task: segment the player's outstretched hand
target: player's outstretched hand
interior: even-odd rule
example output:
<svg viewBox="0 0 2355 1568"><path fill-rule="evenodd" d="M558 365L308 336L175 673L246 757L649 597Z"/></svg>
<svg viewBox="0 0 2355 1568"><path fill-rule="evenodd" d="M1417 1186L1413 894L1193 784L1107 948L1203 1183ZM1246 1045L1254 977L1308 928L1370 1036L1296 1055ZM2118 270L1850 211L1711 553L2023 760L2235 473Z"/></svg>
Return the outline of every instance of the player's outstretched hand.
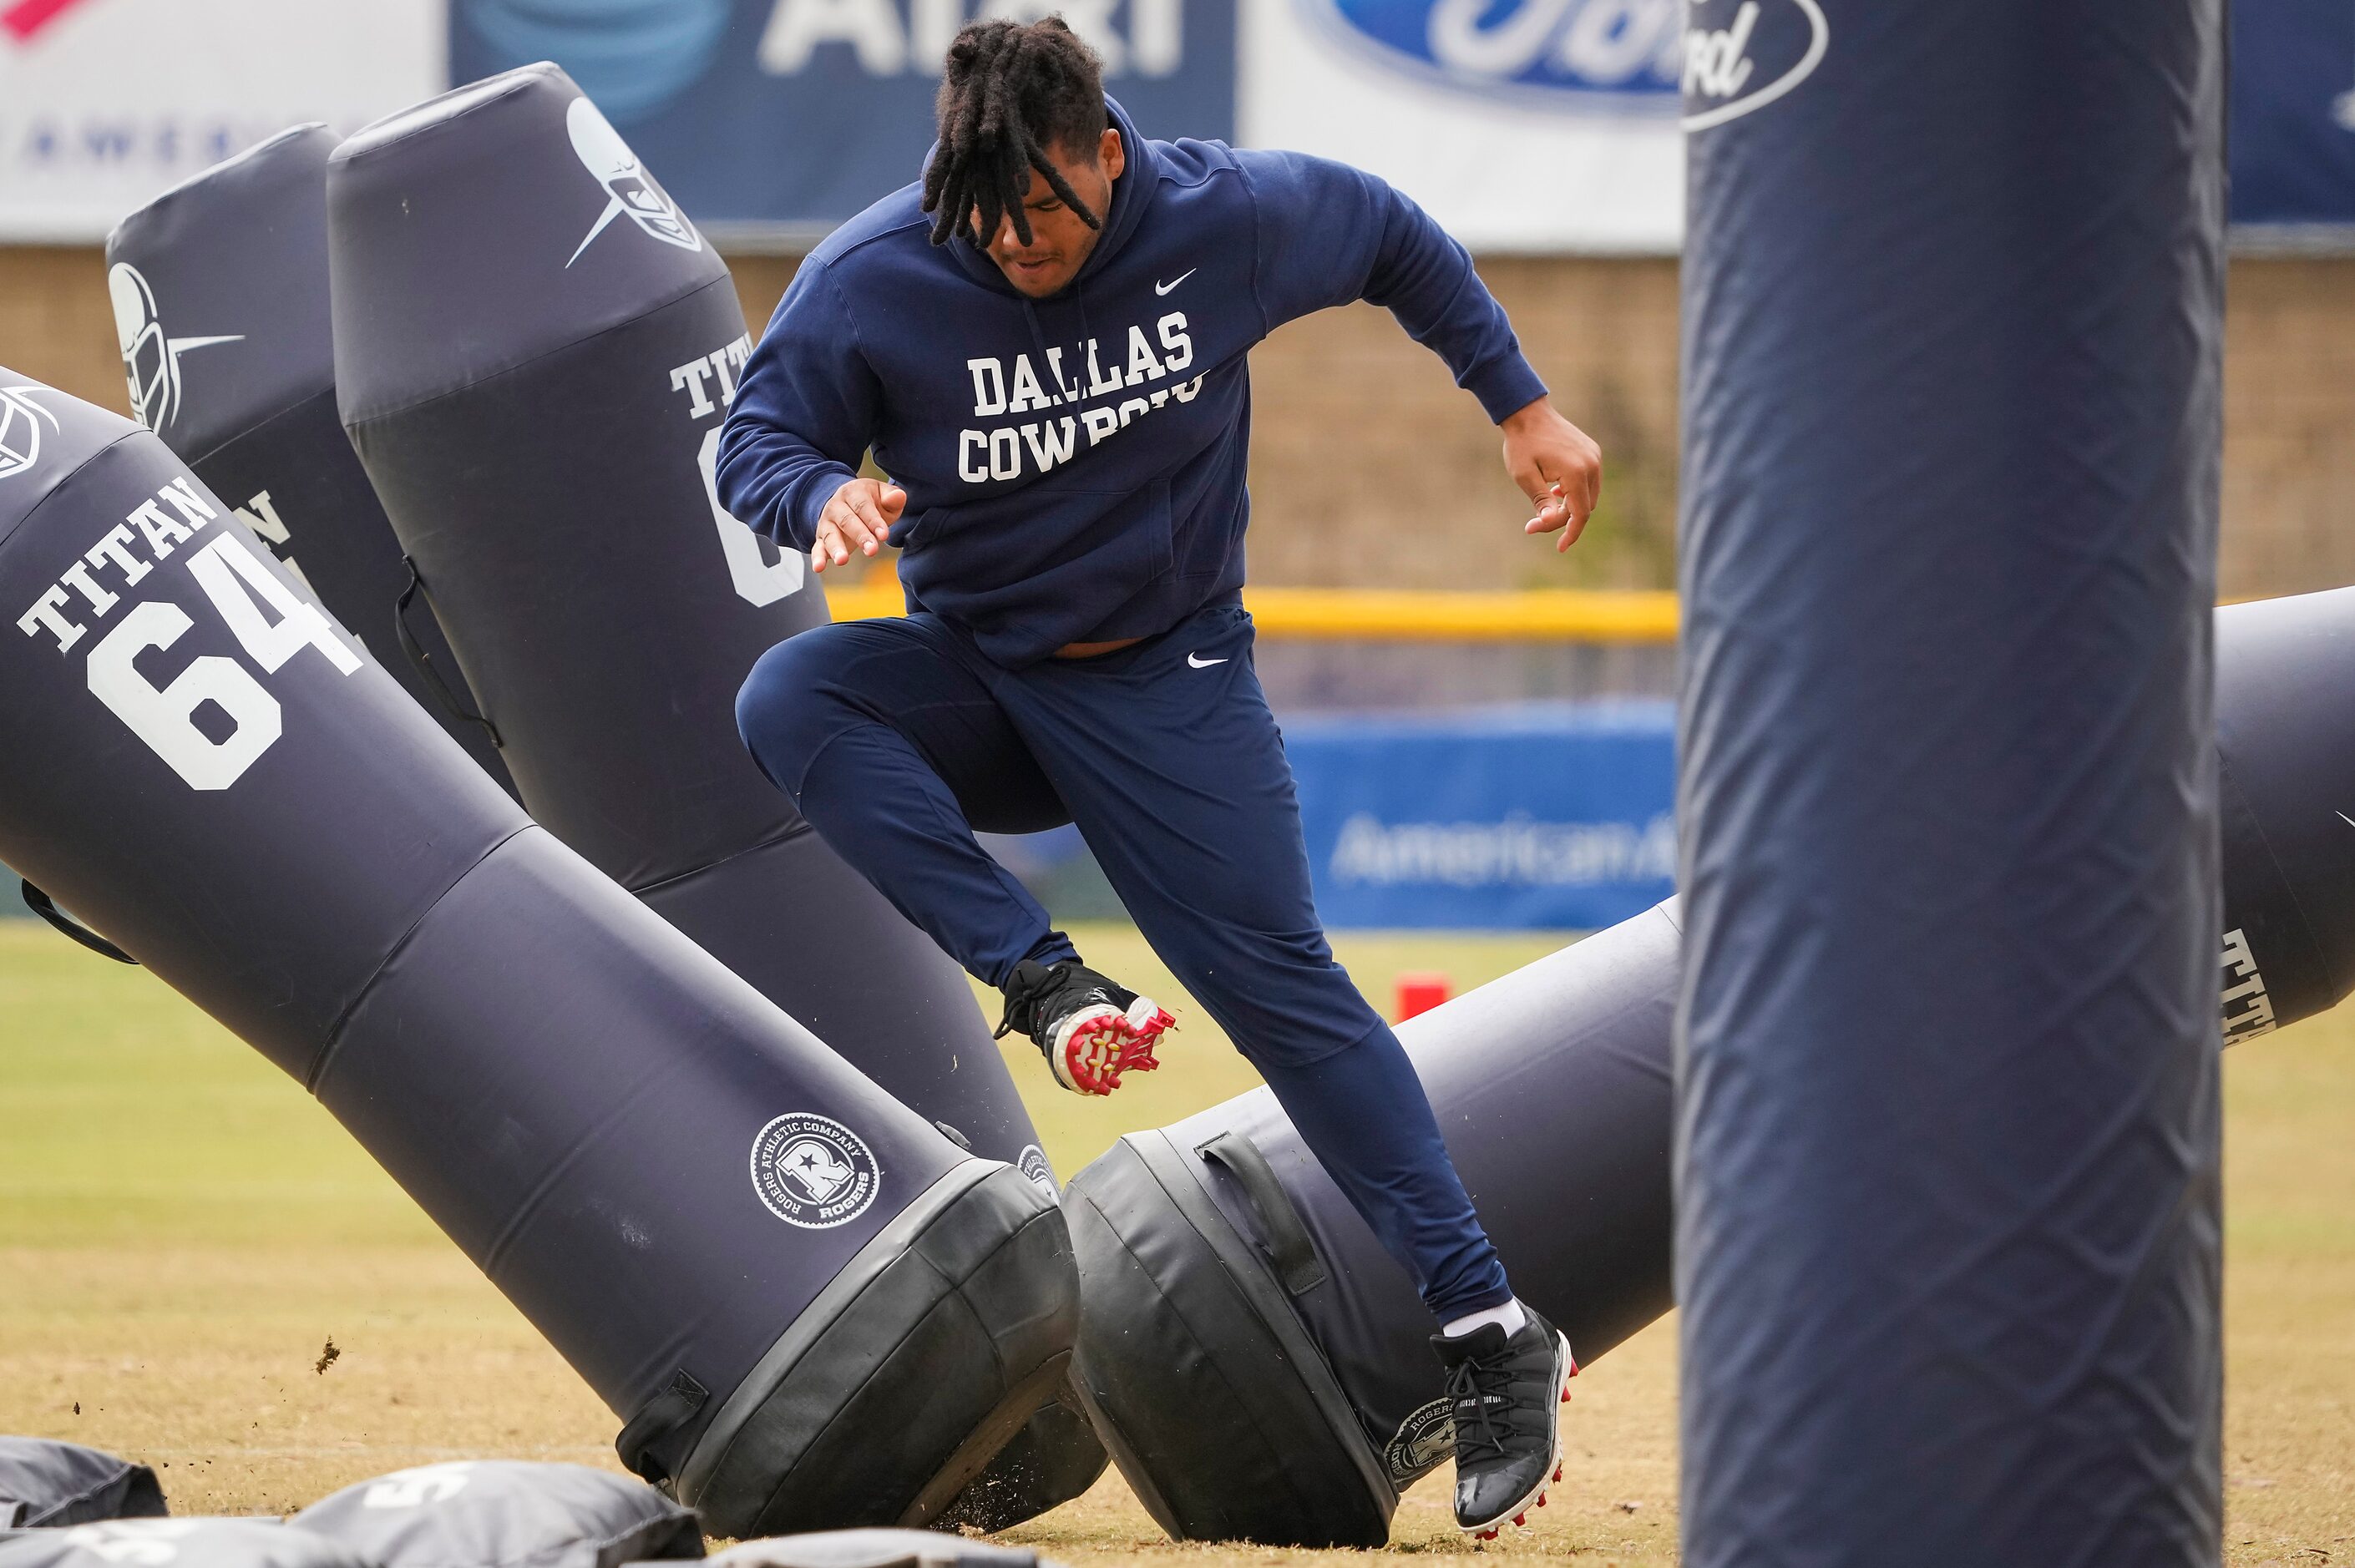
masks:
<svg viewBox="0 0 2355 1568"><path fill-rule="evenodd" d="M900 516L908 498L903 489L877 481L859 477L842 484L828 501L819 520L810 558L814 570L822 573L831 565L846 565L854 547L871 558L887 542L888 530Z"/></svg>
<svg viewBox="0 0 2355 1568"><path fill-rule="evenodd" d="M1540 397L1508 417L1502 423L1504 461L1508 473L1539 512L1524 524L1529 535L1559 531L1556 551L1565 551L1578 539L1599 500L1603 460L1598 444Z"/></svg>

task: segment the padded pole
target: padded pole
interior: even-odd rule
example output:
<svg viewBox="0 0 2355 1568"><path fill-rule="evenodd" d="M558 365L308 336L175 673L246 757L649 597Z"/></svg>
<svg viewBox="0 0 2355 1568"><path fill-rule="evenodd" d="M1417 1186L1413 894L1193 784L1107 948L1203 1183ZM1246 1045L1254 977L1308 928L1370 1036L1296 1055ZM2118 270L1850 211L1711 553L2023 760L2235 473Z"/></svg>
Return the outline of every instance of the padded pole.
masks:
<svg viewBox="0 0 2355 1568"><path fill-rule="evenodd" d="M721 1534L932 1520L1065 1378L1078 1302L1064 1220L1037 1185L1008 1166L972 1158L526 816L149 430L0 369L0 856L308 1087L626 1422L622 1451L641 1474L663 1478Z"/></svg>
<svg viewBox="0 0 2355 1568"><path fill-rule="evenodd" d="M1689 1564L2215 1563L2221 1554L2217 790L2210 717L2222 334L2223 33L2222 0L1996 0L1963 6L1845 0L1700 0L1689 36L1689 224L1684 263L1680 883L1687 916L1677 1162L1684 1560Z"/></svg>

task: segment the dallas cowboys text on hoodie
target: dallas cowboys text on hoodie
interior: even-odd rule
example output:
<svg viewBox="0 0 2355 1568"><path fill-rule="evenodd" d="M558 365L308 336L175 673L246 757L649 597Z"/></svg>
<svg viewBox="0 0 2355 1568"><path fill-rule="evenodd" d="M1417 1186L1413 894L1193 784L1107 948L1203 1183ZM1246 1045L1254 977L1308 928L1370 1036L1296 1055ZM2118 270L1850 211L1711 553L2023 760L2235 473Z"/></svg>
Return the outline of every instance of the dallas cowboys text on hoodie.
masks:
<svg viewBox="0 0 2355 1568"><path fill-rule="evenodd" d="M735 517L782 544L808 551L822 508L868 451L910 499L891 535L909 605L962 624L993 662L1019 668L1068 643L1155 635L1242 586L1252 346L1286 320L1360 299L1389 308L1498 422L1546 392L1464 249L1381 179L1332 161L1192 140L1151 142L1108 100L1127 157L1097 246L1071 284L1046 300L1028 300L965 238L934 248L917 184L888 196L833 233L804 263L746 366L723 429L716 473L720 500Z"/></svg>

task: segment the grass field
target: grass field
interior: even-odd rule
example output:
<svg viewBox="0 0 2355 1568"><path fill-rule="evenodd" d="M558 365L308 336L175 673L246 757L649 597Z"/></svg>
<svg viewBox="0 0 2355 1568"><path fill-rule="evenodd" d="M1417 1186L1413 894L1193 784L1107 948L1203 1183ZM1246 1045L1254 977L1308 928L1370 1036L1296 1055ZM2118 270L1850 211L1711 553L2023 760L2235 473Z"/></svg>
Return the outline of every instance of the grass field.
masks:
<svg viewBox="0 0 2355 1568"><path fill-rule="evenodd" d="M286 1512L354 1479L432 1459L490 1455L611 1464L614 1419L300 1089L148 976L90 956L29 922L0 928L0 1431L75 1438L155 1462L178 1512ZM2236 1050L2228 1063L2228 1560L2235 1563L2345 1563L2355 1557L2355 1008ZM1569 1439L1572 1473L1534 1527L1478 1555L1558 1554L1635 1568L1675 1561L1674 1339L1664 1323L1599 1361L1580 1379ZM1110 1102L1083 1102L1053 1091L1033 1053L1009 1054L1060 1171L1068 1176L1125 1129L1158 1125L1248 1087L1252 1077L1211 1026L1190 1009L1156 1075L1135 1080ZM1169 1545L1113 1476L1086 1498L1012 1534L1072 1563L1165 1560L1212 1567L1341 1554ZM1356 935L1337 945L1380 1004L1400 968L1440 968L1465 987L1518 966L1550 948L1548 938ZM1391 1552L1456 1555L1442 1471L1402 1505ZM1092 958L1174 993L1131 932L1109 927L1077 933Z"/></svg>

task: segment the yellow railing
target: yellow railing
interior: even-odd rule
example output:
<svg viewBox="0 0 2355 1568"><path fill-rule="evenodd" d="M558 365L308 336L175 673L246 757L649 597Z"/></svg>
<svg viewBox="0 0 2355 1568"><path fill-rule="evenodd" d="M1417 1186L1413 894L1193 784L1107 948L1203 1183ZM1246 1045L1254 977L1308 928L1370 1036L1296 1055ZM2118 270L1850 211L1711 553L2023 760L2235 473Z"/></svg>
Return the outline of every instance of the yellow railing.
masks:
<svg viewBox="0 0 2355 1568"><path fill-rule="evenodd" d="M1678 635L1678 598L1672 592L1541 589L1510 592L1276 588L1246 588L1244 598L1261 635L1271 639L1449 641L1538 641L1609 643L1668 643ZM886 580L827 589L837 620L868 619L902 614L902 598L896 581Z"/></svg>

